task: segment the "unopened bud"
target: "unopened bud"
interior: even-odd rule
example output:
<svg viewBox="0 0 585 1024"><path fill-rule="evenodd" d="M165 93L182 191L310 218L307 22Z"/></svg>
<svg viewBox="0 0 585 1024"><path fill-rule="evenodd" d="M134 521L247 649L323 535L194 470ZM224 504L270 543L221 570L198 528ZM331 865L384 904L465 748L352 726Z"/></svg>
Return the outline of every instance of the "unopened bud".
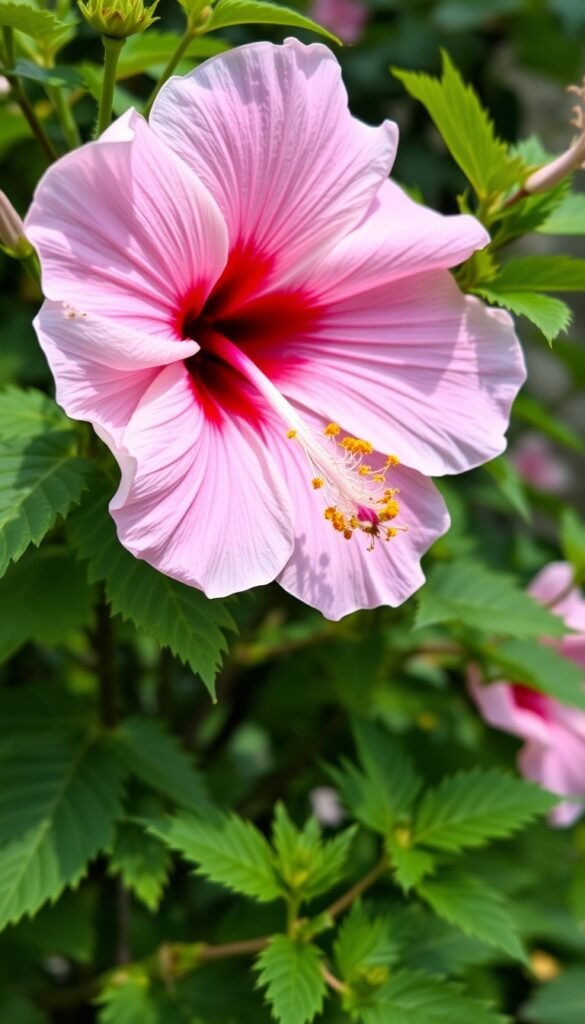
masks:
<svg viewBox="0 0 585 1024"><path fill-rule="evenodd" d="M585 166L585 77L581 86L569 86L568 91L578 95L581 102L573 108L573 116L570 123L577 128L579 133L565 152L530 175L524 184L522 190L524 194L535 194L548 191L564 180L575 170Z"/></svg>
<svg viewBox="0 0 585 1024"><path fill-rule="evenodd" d="M211 16L212 10L208 0L178 0L186 15L189 26L194 29L199 29L204 26Z"/></svg>
<svg viewBox="0 0 585 1024"><path fill-rule="evenodd" d="M158 0L149 6L145 6L144 0L84 0L78 0L79 7L86 21L101 35L117 39L123 39L146 30L154 21L160 20L154 16Z"/></svg>
<svg viewBox="0 0 585 1024"><path fill-rule="evenodd" d="M25 237L23 222L6 195L0 189L0 248L10 256L17 259L24 259L31 255L34 251L32 246Z"/></svg>

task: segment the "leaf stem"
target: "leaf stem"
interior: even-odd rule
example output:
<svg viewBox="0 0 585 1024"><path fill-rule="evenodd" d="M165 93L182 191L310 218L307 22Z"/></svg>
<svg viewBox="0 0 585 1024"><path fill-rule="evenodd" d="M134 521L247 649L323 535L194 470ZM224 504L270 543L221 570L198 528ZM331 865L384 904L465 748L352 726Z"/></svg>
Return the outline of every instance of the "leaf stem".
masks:
<svg viewBox="0 0 585 1024"><path fill-rule="evenodd" d="M203 945L199 952L199 958L200 962L204 962L233 957L254 955L267 947L270 941L270 937L261 937L259 938L236 941L219 945Z"/></svg>
<svg viewBox="0 0 585 1024"><path fill-rule="evenodd" d="M348 986L341 981L331 973L325 965L322 965L322 974L328 986L333 990L340 994L346 994L348 991Z"/></svg>
<svg viewBox="0 0 585 1024"><path fill-rule="evenodd" d="M74 117L70 106L61 86L55 85L47 85L47 93L53 105L69 149L74 149L81 145L81 139L77 124Z"/></svg>
<svg viewBox="0 0 585 1024"><path fill-rule="evenodd" d="M352 905L355 900L376 883L387 871L389 866L386 854L383 854L378 863L360 880L329 906L324 913L333 918L337 917Z"/></svg>
<svg viewBox="0 0 585 1024"><path fill-rule="evenodd" d="M156 83L143 108L143 116L147 118L159 91L172 74L191 43L198 33L194 27L188 26L186 30Z"/></svg>
<svg viewBox="0 0 585 1024"><path fill-rule="evenodd" d="M110 125L112 117L112 110L117 67L120 53L125 43L125 38L115 38L103 35L102 40L104 48L104 65L102 86L95 137L99 137Z"/></svg>
<svg viewBox="0 0 585 1024"><path fill-rule="evenodd" d="M4 49L5 66L8 72L7 76L15 98L34 136L50 163L58 159L58 155L36 114L17 75L14 73L15 61L14 30L6 26L1 29Z"/></svg>

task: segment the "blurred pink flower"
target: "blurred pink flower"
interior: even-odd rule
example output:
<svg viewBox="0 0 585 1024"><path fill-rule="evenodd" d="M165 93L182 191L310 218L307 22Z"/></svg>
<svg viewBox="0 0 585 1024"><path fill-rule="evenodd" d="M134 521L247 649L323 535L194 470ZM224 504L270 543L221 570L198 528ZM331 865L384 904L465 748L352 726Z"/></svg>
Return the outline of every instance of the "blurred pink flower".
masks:
<svg viewBox="0 0 585 1024"><path fill-rule="evenodd" d="M523 479L535 488L555 494L559 494L566 490L570 482L570 472L568 466L561 459L550 442L540 434L533 432L529 432L522 435L509 452L509 459Z"/></svg>
<svg viewBox="0 0 585 1024"><path fill-rule="evenodd" d="M570 824L583 814L585 807L585 713L562 704L552 698L521 685L504 681L482 686L479 670L474 666L469 669L470 691L484 718L492 725L527 740L519 753L519 768L524 775L552 792L562 796L581 798L580 800L561 803L551 814L553 824L561 826ZM585 680L585 601L579 589L571 588L572 570L567 563L552 563L539 573L528 589L535 598L551 607L575 633L555 642L555 646L562 654L583 667Z"/></svg>
<svg viewBox="0 0 585 1024"><path fill-rule="evenodd" d="M345 815L338 792L334 788L325 786L313 788L309 795L312 811L316 819L323 825L334 827L340 824L344 820Z"/></svg>
<svg viewBox="0 0 585 1024"><path fill-rule="evenodd" d="M90 421L118 459L122 480L110 507L122 545L168 575L217 598L277 579L283 587L334 620L358 608L400 604L424 582L419 558L449 525L445 505L428 476L467 470L502 452L511 403L525 375L522 354L509 316L461 294L448 270L488 241L483 227L471 216L441 216L413 202L387 178L398 144L395 124L372 128L351 117L337 62L328 48L290 40L281 47L263 42L232 50L165 84L153 108L150 126L131 110L96 141L62 158L41 179L25 228L40 255L46 301L36 321L37 332L56 379L58 400L72 417Z"/></svg>
<svg viewBox="0 0 585 1024"><path fill-rule="evenodd" d="M351 44L359 41L369 15L367 6L360 0L313 0L309 11L310 17L331 31L346 43Z"/></svg>

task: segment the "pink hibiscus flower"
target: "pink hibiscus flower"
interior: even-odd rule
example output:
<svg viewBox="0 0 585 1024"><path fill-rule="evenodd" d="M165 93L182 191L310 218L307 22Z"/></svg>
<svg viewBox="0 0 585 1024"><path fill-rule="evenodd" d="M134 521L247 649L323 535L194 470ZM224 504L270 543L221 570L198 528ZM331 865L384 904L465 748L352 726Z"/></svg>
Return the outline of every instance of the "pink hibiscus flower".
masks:
<svg viewBox="0 0 585 1024"><path fill-rule="evenodd" d="M562 704L552 698L517 684L502 682L483 686L478 668L472 666L469 671L470 691L484 718L492 725L527 740L519 753L519 769L525 776L558 795L577 798L560 804L551 813L551 822L558 826L568 825L581 816L585 808L585 713ZM572 569L567 563L552 563L540 572L529 587L529 593L548 606L575 632L554 643L556 648L566 657L583 667L585 680L585 601L579 590L571 587Z"/></svg>
<svg viewBox="0 0 585 1024"><path fill-rule="evenodd" d="M349 44L356 43L362 35L369 12L362 0L313 0L309 12L311 17L320 24L327 28L345 42Z"/></svg>
<svg viewBox="0 0 585 1024"><path fill-rule="evenodd" d="M570 469L557 453L547 438L536 432L528 432L521 436L509 453L509 459L526 482L539 489L554 494L560 494L567 490L571 480Z"/></svg>
<svg viewBox="0 0 585 1024"><path fill-rule="evenodd" d="M63 158L44 174L25 227L40 256L46 299L35 325L56 380L58 401L72 417L90 421L121 465L121 485L110 506L122 544L159 570L216 598L274 580L331 618L380 604L399 605L424 582L419 558L449 524L444 504L427 476L466 470L502 452L511 403L524 377L522 356L509 316L462 295L446 268L459 263L488 241L484 229L470 216L443 217L413 202L387 179L398 143L395 124L369 127L350 116L338 64L328 48L290 40L282 46L260 43L233 50L166 84L155 103L149 125L131 110L99 139Z"/></svg>

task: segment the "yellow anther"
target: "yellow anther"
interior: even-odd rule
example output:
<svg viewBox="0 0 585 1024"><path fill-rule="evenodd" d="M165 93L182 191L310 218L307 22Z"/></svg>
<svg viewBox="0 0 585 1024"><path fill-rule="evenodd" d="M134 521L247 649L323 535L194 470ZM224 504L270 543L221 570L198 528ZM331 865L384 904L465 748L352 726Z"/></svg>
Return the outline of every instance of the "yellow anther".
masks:
<svg viewBox="0 0 585 1024"><path fill-rule="evenodd" d="M316 477L312 479L312 485L315 490L319 489L323 487L325 482L323 478L321 477Z"/></svg>
<svg viewBox="0 0 585 1024"><path fill-rule="evenodd" d="M386 468L394 467L400 465L400 460L395 454L391 454L387 456L385 464Z"/></svg>
<svg viewBox="0 0 585 1024"><path fill-rule="evenodd" d="M297 431L296 429L292 429L288 431L286 435L288 439L293 439L297 437Z"/></svg>
<svg viewBox="0 0 585 1024"><path fill-rule="evenodd" d="M360 466L358 470L358 474L362 476L368 476L371 471L371 466L364 464ZM375 480L378 477L374 477Z"/></svg>
<svg viewBox="0 0 585 1024"><path fill-rule="evenodd" d="M353 531L350 529L345 529L343 535L346 540L350 540L351 539L353 535Z"/></svg>
<svg viewBox="0 0 585 1024"><path fill-rule="evenodd" d="M345 436L340 443L340 444L344 449L352 454L372 454L374 450L371 443L362 439L349 436Z"/></svg>
<svg viewBox="0 0 585 1024"><path fill-rule="evenodd" d="M330 422L326 427L324 432L325 436L333 437L338 435L341 430L340 426L334 422Z"/></svg>
<svg viewBox="0 0 585 1024"><path fill-rule="evenodd" d="M326 520L332 520L334 516L336 511L334 507L330 506L331 507L327 507L324 511L324 516Z"/></svg>
<svg viewBox="0 0 585 1024"><path fill-rule="evenodd" d="M385 476L382 474L375 474L372 478L374 482L384 483L385 481Z"/></svg>
<svg viewBox="0 0 585 1024"><path fill-rule="evenodd" d="M386 540L388 541L397 536L398 532L397 528L391 527L386 529Z"/></svg>

